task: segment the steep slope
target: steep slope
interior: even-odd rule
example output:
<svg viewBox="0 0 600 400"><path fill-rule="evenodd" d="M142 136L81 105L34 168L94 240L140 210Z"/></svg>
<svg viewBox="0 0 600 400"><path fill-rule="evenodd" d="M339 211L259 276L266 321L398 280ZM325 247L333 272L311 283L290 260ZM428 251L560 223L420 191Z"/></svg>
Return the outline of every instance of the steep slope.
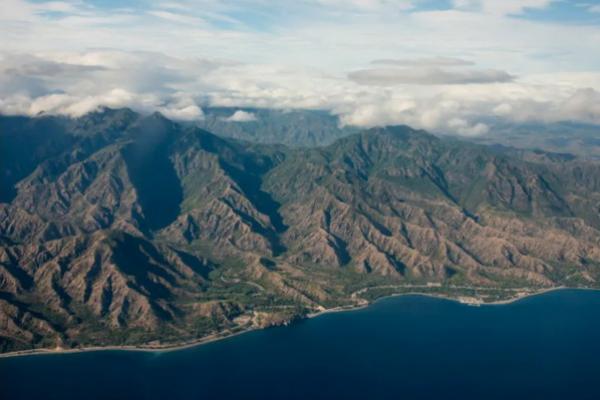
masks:
<svg viewBox="0 0 600 400"><path fill-rule="evenodd" d="M214 333L279 323L311 310L359 301L356 295L369 286L421 287L434 284L444 287L533 288L567 285L597 286L600 278L600 164L554 154L491 148L437 137L405 127L375 129L349 136L323 148L292 149L276 145L249 144L219 137L196 127L179 125L158 114L141 116L128 110L104 110L73 120L55 117L26 118L0 117L2 153L12 155L0 161L3 189L0 207L0 348L4 351L44 346L72 346L182 342ZM35 150L28 159L22 146Z"/></svg>
<svg viewBox="0 0 600 400"><path fill-rule="evenodd" d="M489 284L509 278L524 284L553 285L553 277L565 272L563 264L580 268L579 277L594 275L587 268L598 263L598 190L596 178L599 172L598 165L586 164L588 170L583 172L579 163L572 161L535 163L511 158L484 148L457 142L449 142L406 128L398 127L372 131L345 139L326 149L300 153L272 172L267 181L268 187L284 205L282 213L290 228L285 237L294 244L293 260L300 263L327 264L338 267L349 264L358 271L377 272L410 280L458 280L474 284Z"/></svg>

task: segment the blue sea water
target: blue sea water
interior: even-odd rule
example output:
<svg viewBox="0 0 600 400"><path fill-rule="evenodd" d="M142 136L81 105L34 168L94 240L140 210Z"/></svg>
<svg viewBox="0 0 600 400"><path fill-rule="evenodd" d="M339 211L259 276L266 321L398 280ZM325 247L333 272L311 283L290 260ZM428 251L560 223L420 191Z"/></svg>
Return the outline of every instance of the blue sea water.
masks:
<svg viewBox="0 0 600 400"><path fill-rule="evenodd" d="M600 292L562 290L529 298L506 305L472 307L449 301L421 296L404 296L384 299L363 310L328 314L288 326L256 331L209 344L171 352L98 351L74 354L29 356L0 359L0 396L1 400L16 399L533 399L600 399Z"/></svg>

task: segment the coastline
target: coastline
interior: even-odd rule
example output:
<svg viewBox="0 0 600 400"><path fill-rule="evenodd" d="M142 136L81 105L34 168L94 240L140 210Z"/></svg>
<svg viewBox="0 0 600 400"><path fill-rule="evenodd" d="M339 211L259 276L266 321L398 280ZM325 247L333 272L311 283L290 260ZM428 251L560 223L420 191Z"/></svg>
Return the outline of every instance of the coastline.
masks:
<svg viewBox="0 0 600 400"><path fill-rule="evenodd" d="M555 287L543 289L537 291L524 294L518 294L515 296L507 299L488 302L481 301L473 303L461 300L461 297L453 297L442 294L436 294L417 292L410 292L393 294L379 298L374 302L388 298L406 295L415 295L435 298L445 300L457 302L464 305L480 307L481 306L490 306L507 305L529 298L560 290L589 290L598 291L600 289L588 288L574 288L562 286L558 287Z"/></svg>
<svg viewBox="0 0 600 400"><path fill-rule="evenodd" d="M182 350L218 341L265 328L251 326L235 331L222 331L187 342L153 346L149 345L130 345L96 346L77 348L42 348L16 351L0 354L0 359L5 358L41 355L57 355L104 351L131 351L159 353ZM343 312L349 312L364 309L379 301L395 297L406 296L421 296L456 302L468 306L495 306L511 304L528 298L562 290L600 291L600 289L592 288L582 288L559 286L516 295L515 297L491 302L482 302L472 303L463 301L460 296L456 297L440 294L425 293L416 291L392 294L380 297L371 302L366 301L359 304L341 306L309 313L299 319L306 319L315 318L327 314Z"/></svg>
<svg viewBox="0 0 600 400"><path fill-rule="evenodd" d="M155 346L147 345L126 345L96 346L77 348L44 348L24 350L0 354L0 359L4 358L15 357L39 355L50 355L73 354L88 352L109 351L126 351L147 352L158 353L181 350L206 344L229 338L253 331L263 329L256 327L250 327L233 332L224 331L199 338L189 342L160 345Z"/></svg>

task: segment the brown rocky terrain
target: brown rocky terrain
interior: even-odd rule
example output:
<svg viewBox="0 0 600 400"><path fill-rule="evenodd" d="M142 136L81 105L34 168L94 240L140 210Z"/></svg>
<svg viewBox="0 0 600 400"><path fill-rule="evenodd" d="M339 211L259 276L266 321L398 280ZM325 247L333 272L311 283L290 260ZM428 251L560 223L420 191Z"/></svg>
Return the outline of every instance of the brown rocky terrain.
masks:
<svg viewBox="0 0 600 400"><path fill-rule="evenodd" d="M600 275L600 164L564 155L486 147L433 136L404 127L374 129L343 138L326 147L306 149L248 143L222 138L195 127L176 124L159 115L141 116L128 110L104 110L74 120L60 117L0 117L0 349L6 351L39 347L182 342L227 329L278 324L309 311L352 303L354 292L372 285L421 285L429 283L458 286L507 287L597 286Z"/></svg>

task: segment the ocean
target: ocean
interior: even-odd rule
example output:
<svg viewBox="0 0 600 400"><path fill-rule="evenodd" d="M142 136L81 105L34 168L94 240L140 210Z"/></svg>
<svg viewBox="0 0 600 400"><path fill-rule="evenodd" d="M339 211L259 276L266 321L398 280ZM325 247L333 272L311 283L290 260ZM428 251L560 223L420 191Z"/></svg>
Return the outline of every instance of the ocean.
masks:
<svg viewBox="0 0 600 400"><path fill-rule="evenodd" d="M212 343L179 350L162 352L102 351L0 358L0 399L389 399L600 399L600 292L579 290L558 290L504 305L469 306L452 301L417 295L398 296L381 300L364 309L326 314L286 326L251 332Z"/></svg>

